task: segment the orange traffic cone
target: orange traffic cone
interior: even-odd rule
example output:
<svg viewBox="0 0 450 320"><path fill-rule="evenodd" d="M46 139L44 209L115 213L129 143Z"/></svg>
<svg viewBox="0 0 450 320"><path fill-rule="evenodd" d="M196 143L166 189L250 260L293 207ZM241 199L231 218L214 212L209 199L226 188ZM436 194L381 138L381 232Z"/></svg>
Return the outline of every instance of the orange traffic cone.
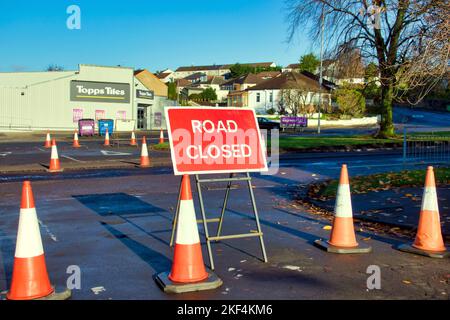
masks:
<svg viewBox="0 0 450 320"><path fill-rule="evenodd" d="M78 138L78 134L77 129L74 133L73 143L73 147L75 148L79 148L80 146Z"/></svg>
<svg viewBox="0 0 450 320"><path fill-rule="evenodd" d="M105 137L104 146L110 146L109 132L107 128L106 130Z"/></svg>
<svg viewBox="0 0 450 320"><path fill-rule="evenodd" d="M148 153L148 151L145 135L142 139L141 160L140 158L140 167L150 167L150 159Z"/></svg>
<svg viewBox="0 0 450 320"><path fill-rule="evenodd" d="M29 300L42 298L51 299L66 299L70 297L70 289L61 294L56 294L52 285L51 285L47 271L43 247L39 227L34 201L31 185L30 181L24 181L22 189L22 194L19 223L11 284L10 289L7 294L7 299L14 300Z"/></svg>
<svg viewBox="0 0 450 320"><path fill-rule="evenodd" d="M51 172L62 172L63 170L60 165L56 143L56 141L54 138L52 141L52 145L50 162L49 169L46 171Z"/></svg>
<svg viewBox="0 0 450 320"><path fill-rule="evenodd" d="M160 133L159 144L163 144L164 142L164 134L162 129L161 127Z"/></svg>
<svg viewBox="0 0 450 320"><path fill-rule="evenodd" d="M131 146L137 146L137 143L134 131L132 131L130 143Z"/></svg>
<svg viewBox="0 0 450 320"><path fill-rule="evenodd" d="M51 148L51 139L49 131L47 131L46 138L44 146L46 148Z"/></svg>
<svg viewBox="0 0 450 320"><path fill-rule="evenodd" d="M414 242L412 245L404 244L397 247L399 250L435 258L443 258L448 255L448 253L444 243L441 231L440 217L439 213L438 204L433 167L429 166L427 170L423 195L421 208L418 227L416 237Z"/></svg>
<svg viewBox="0 0 450 320"><path fill-rule="evenodd" d="M204 265L195 212L191 189L190 180L189 175L183 175L182 180L180 194L179 212L173 262L170 274L166 272L159 274L156 278L158 284L162 286L165 292L177 293L211 289L219 287L223 282L212 273L207 272Z"/></svg>
<svg viewBox="0 0 450 320"><path fill-rule="evenodd" d="M314 242L316 245L328 252L339 253L366 253L371 252L372 248L357 244L353 222L353 218L350 189L347 166L344 164L342 166L335 206L335 214L330 239L327 243L320 239Z"/></svg>

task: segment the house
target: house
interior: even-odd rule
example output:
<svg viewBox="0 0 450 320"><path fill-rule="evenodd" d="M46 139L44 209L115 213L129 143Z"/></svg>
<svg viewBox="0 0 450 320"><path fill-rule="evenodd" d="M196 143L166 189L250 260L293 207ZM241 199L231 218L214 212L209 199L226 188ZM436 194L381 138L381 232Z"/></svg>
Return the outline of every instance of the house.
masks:
<svg viewBox="0 0 450 320"><path fill-rule="evenodd" d="M299 72L300 70L300 64L298 63L294 63L296 64L290 64L284 68L282 68L282 69L283 74L285 72L290 72L295 71Z"/></svg>
<svg viewBox="0 0 450 320"><path fill-rule="evenodd" d="M172 70L168 69L165 70L161 72L156 75L161 81L165 83L172 82L174 79L174 75L173 77L174 72Z"/></svg>
<svg viewBox="0 0 450 320"><path fill-rule="evenodd" d="M255 109L258 114L265 114L269 109L273 109L277 110L280 103L283 103L283 99L282 94L284 90L298 90L304 93L304 104L313 106L319 104L320 93L322 93L322 100L324 104L331 105L331 98L330 89L323 85L320 87L319 82L301 73L295 72L286 72L274 78L263 81L256 85L240 91L230 92L228 96L228 106L234 106L238 107L247 106Z"/></svg>
<svg viewBox="0 0 450 320"><path fill-rule="evenodd" d="M323 60L323 78L336 84L340 86L345 83L354 84L365 84L365 69L359 49L349 49L345 50L338 55L336 59L327 59ZM315 71L316 75L320 73L320 66Z"/></svg>
<svg viewBox="0 0 450 320"><path fill-rule="evenodd" d="M175 79L185 78L195 73L204 73L208 76L223 76L227 78L230 73L230 69L234 64L224 64L222 65L216 65L194 66L184 66L177 68L173 75ZM242 63L241 65L245 66L267 68L272 67L276 67L276 64L273 62L259 62L257 63Z"/></svg>
<svg viewBox="0 0 450 320"><path fill-rule="evenodd" d="M197 73L192 74L184 78L186 80L190 82L190 83L194 83L203 82L207 81L208 77L206 73L201 72L197 72Z"/></svg>
<svg viewBox="0 0 450 320"><path fill-rule="evenodd" d="M222 90L221 87L225 80L220 76L208 76L206 81L199 82L193 83L183 89L181 94L182 98L188 98L191 94L196 93L200 93L207 88L211 88L215 90L217 97L217 101L226 101L229 90Z"/></svg>
<svg viewBox="0 0 450 320"><path fill-rule="evenodd" d="M252 74L252 73L241 76L227 81L221 85L222 90L234 91L238 91L245 90L250 87L254 86L260 83L265 80L273 78L280 75L282 73L278 71L264 71L266 72L261 72L257 74Z"/></svg>

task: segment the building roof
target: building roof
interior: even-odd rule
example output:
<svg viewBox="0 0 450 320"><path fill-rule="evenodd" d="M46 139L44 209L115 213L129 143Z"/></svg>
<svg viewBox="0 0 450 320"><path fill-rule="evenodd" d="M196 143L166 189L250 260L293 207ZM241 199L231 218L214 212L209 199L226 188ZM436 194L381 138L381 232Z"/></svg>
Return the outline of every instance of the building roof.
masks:
<svg viewBox="0 0 450 320"><path fill-rule="evenodd" d="M235 64L223 64L221 65L214 65L192 66L182 66L176 69L176 72L195 71L201 71L220 70L224 70L228 69ZM275 63L271 62L259 62L255 63L241 63L239 64L245 66L258 67L270 67Z"/></svg>
<svg viewBox="0 0 450 320"><path fill-rule="evenodd" d="M206 74L201 72L197 72L195 73L190 75L184 78L184 79L189 80L195 80L202 77L206 76Z"/></svg>
<svg viewBox="0 0 450 320"><path fill-rule="evenodd" d="M177 87L185 87L191 85L191 82L185 79L177 79L176 82Z"/></svg>
<svg viewBox="0 0 450 320"><path fill-rule="evenodd" d="M300 64L299 63L295 63L293 64L289 64L287 67L287 68L292 69L298 69L300 68Z"/></svg>
<svg viewBox="0 0 450 320"><path fill-rule="evenodd" d="M191 71L196 71L213 70L217 70L221 69L222 66L220 65L207 65L205 66L183 66L176 69L176 72Z"/></svg>
<svg viewBox="0 0 450 320"><path fill-rule="evenodd" d="M307 90L311 92L315 92L320 90L319 82L303 74L296 72L286 72L274 78L266 80L260 83L253 87L246 89L250 91L261 90L270 90L293 89L300 89ZM326 86L322 85L322 90L330 91Z"/></svg>
<svg viewBox="0 0 450 320"><path fill-rule="evenodd" d="M154 91L155 96L162 96L167 97L168 95L168 88L166 84L162 82L159 78L152 73L145 69L142 69L134 71L134 76L148 89Z"/></svg>
<svg viewBox="0 0 450 320"><path fill-rule="evenodd" d="M257 74L250 73L248 74L243 75L237 78L234 78L223 83L222 86L227 86L237 84L258 84L268 79L270 79L278 76L282 73L279 71L264 71L266 72L261 72Z"/></svg>
<svg viewBox="0 0 450 320"><path fill-rule="evenodd" d="M160 73L156 75L159 79L165 79L166 77L171 75L171 73Z"/></svg>
<svg viewBox="0 0 450 320"><path fill-rule="evenodd" d="M307 71L303 71L300 73L316 81L318 81L320 80L320 76L314 74ZM323 78L322 81L323 86L327 87L330 89L335 88L337 85L334 83Z"/></svg>

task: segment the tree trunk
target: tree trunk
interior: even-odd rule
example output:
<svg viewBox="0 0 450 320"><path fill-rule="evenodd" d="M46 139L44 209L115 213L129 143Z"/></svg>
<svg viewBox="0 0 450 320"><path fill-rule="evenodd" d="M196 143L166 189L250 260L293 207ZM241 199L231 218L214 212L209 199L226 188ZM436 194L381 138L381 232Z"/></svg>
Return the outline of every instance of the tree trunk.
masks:
<svg viewBox="0 0 450 320"><path fill-rule="evenodd" d="M393 121L393 87L392 83L382 84L381 91L381 116L380 129L377 135L378 138L387 138L392 137L395 133Z"/></svg>

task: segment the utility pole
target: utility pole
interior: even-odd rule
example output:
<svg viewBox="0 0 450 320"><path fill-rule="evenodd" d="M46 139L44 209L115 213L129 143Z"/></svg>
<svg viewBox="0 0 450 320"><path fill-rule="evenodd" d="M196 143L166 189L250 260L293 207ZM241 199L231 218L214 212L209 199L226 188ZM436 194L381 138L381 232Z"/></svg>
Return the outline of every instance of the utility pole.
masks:
<svg viewBox="0 0 450 320"><path fill-rule="evenodd" d="M320 124L322 101L322 93L323 73L323 52L324 32L324 23L325 17L324 6L322 7L321 24L321 37L320 58L320 70L319 87L320 85L319 92L319 99L318 120L318 126L317 133L320 134L321 132Z"/></svg>

